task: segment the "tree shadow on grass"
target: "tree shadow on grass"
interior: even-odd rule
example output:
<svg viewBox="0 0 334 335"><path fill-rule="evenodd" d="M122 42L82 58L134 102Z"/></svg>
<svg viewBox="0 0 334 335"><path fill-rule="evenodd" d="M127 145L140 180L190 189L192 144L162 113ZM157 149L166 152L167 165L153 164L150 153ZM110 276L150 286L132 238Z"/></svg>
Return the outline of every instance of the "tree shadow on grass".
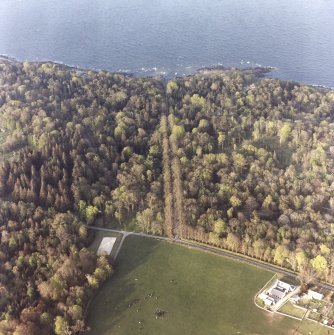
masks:
<svg viewBox="0 0 334 335"><path fill-rule="evenodd" d="M158 240L146 237L136 236L127 236L119 253L114 265L115 269L120 268L122 275L126 274L128 271L132 271L139 266L146 262L148 258L152 255L152 253L162 242Z"/></svg>
<svg viewBox="0 0 334 335"><path fill-rule="evenodd" d="M132 236L128 236L124 242L117 259L113 265L115 272L113 276L102 286L92 302L90 306L87 321L92 330L88 333L92 335L103 334L113 334L113 330L120 326L121 321L125 318L127 313L133 313L137 307L136 307L142 297L134 297L135 292L138 279L131 275L136 269L146 263L159 245L161 241L156 240L143 237Z"/></svg>
<svg viewBox="0 0 334 335"><path fill-rule="evenodd" d="M115 327L117 327L125 316L125 312L129 305L128 298L135 289L134 283L124 282L121 289L115 290L112 285L113 279L111 279L106 283L105 283L96 296L90 307L88 318L87 322L91 329L90 334L112 334Z"/></svg>

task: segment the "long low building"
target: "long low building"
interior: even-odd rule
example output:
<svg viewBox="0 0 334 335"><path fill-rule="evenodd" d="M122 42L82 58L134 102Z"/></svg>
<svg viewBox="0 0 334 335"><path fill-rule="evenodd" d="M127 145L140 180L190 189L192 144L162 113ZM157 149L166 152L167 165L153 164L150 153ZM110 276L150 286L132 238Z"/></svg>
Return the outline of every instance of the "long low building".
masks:
<svg viewBox="0 0 334 335"><path fill-rule="evenodd" d="M116 241L116 238L114 237L107 237L103 238L97 251L97 255L101 256L104 255L110 255L111 252L113 248Z"/></svg>
<svg viewBox="0 0 334 335"><path fill-rule="evenodd" d="M321 300L325 297L324 296L323 294L316 291L312 290L309 289L307 294L310 299Z"/></svg>

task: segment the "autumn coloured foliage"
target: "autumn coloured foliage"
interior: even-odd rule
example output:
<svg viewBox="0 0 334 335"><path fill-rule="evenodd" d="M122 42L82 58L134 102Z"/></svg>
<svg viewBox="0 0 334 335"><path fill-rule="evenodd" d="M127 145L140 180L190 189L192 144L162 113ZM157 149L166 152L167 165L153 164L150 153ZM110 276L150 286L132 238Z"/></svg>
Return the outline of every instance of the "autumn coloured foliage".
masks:
<svg viewBox="0 0 334 335"><path fill-rule="evenodd" d="M1 60L0 65L0 260L0 334L76 334L86 332L85 311L89 300L100 286L114 271L107 257L98 258L87 248L90 242L87 225L114 221L122 228L128 218L133 218L138 230L153 234L190 239L228 249L300 272L301 279L307 281L316 277L333 283L334 181L333 177L334 95L333 91L272 79L259 78L266 70L204 70L194 75L169 81L151 78L139 78L105 72L84 71L50 63L23 63Z"/></svg>

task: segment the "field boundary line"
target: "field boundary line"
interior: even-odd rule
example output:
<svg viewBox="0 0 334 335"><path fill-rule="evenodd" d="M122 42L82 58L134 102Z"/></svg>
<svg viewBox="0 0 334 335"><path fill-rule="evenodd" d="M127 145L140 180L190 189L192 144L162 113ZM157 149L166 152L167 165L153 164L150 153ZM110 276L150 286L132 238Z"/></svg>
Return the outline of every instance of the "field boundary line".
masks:
<svg viewBox="0 0 334 335"><path fill-rule="evenodd" d="M256 307L257 307L263 310L272 314L274 313L274 312L259 305L256 301L256 300L258 297L263 291L267 286L268 285L274 280L277 275L278 278L278 274L276 272L262 287L255 295L253 301Z"/></svg>
<svg viewBox="0 0 334 335"><path fill-rule="evenodd" d="M269 279L267 283L260 289L256 295L257 296L261 293L270 282L274 280L275 277L279 275L276 273L275 273L271 279Z"/></svg>
<svg viewBox="0 0 334 335"><path fill-rule="evenodd" d="M190 239L183 238L180 240L182 240L195 244L209 248L219 251L223 251L226 253L237 256L246 260L249 260L254 262L257 263L265 265L270 266L278 270L279 273L285 272L285 274L290 274L294 276L298 276L298 272L295 272L287 268L279 266L279 265L268 262L263 261L257 258L246 255L238 252L232 251L228 249L220 247L214 246L210 244Z"/></svg>
<svg viewBox="0 0 334 335"><path fill-rule="evenodd" d="M278 273L285 275L290 275L296 278L299 276L299 272L290 269L273 263L264 261L257 258L253 257L221 247L214 246L208 243L196 241L198 240L183 238L181 240L189 242L195 245L198 245L213 249L218 251L222 251L230 254L244 259L253 262L252 265L261 267L261 264L270 267L275 268L275 270L271 269L270 271L274 272L276 269ZM317 278L315 284L320 286L325 289L329 290L334 291L334 284L318 279ZM258 262L258 265L254 264Z"/></svg>
<svg viewBox="0 0 334 335"><path fill-rule="evenodd" d="M267 262L239 253L235 252L222 248L217 247L190 239L180 238L182 239L174 239L162 236L154 235L141 232L135 232L119 230L93 226L86 226L88 229L110 231L121 233L129 235L139 236L151 238L159 240L164 240L173 243L199 249L200 250L217 254L222 256L227 257L235 261L243 262L248 264L251 266L255 266L271 272L276 272L283 275L289 275L295 278L298 278L299 273L277 265ZM319 280L315 280L315 284L320 286L328 290L334 291L334 285Z"/></svg>
<svg viewBox="0 0 334 335"><path fill-rule="evenodd" d="M308 309L304 307L296 305L297 304L293 303L294 307L299 309L307 311Z"/></svg>
<svg viewBox="0 0 334 335"><path fill-rule="evenodd" d="M300 318L287 314L282 312L276 311L276 313L284 316L289 317L293 319L295 319L299 321L302 321L303 319L304 318Z"/></svg>

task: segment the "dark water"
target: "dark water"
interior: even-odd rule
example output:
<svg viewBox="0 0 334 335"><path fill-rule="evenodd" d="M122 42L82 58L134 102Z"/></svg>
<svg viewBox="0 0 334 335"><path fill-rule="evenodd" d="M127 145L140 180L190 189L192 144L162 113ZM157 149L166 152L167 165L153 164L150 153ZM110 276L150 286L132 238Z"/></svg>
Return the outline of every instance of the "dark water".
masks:
<svg viewBox="0 0 334 335"><path fill-rule="evenodd" d="M0 54L5 54L23 60L50 60L83 67L116 71L122 70L138 74L153 74L162 73L171 76L190 73L202 66L220 65L241 67L261 65L278 68L272 75L282 78L334 87L334 0L93 0L0 0Z"/></svg>

